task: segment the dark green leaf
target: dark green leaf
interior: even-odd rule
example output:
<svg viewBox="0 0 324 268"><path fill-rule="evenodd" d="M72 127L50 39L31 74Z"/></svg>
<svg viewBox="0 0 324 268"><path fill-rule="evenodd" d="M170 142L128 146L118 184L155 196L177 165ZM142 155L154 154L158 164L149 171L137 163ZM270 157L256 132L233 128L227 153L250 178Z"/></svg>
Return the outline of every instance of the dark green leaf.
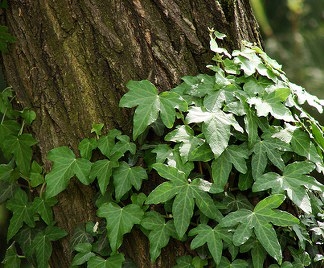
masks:
<svg viewBox="0 0 324 268"><path fill-rule="evenodd" d="M129 233L135 224L139 224L144 214L143 210L137 205L133 204L128 205L122 208L116 204L112 203L107 204L107 203L100 206L97 212L97 215L106 219L106 226L108 233L108 237L111 248L113 252L117 252L118 248L121 246L124 234Z"/></svg>
<svg viewBox="0 0 324 268"><path fill-rule="evenodd" d="M123 196L126 193L133 187L137 190L141 189L142 181L147 179L147 174L145 169L139 166L135 167L131 167L125 162L121 162L119 166L113 171L113 178L115 187L115 191L116 199L120 200Z"/></svg>
<svg viewBox="0 0 324 268"><path fill-rule="evenodd" d="M9 241L20 229L23 225L24 221L28 226L33 227L35 226L33 215L34 215L34 209L30 204L28 201L28 198L25 192L19 189L15 192L15 193L13 198L8 201L7 204L7 208L13 212L13 216L10 220L10 222L7 235L7 240Z"/></svg>

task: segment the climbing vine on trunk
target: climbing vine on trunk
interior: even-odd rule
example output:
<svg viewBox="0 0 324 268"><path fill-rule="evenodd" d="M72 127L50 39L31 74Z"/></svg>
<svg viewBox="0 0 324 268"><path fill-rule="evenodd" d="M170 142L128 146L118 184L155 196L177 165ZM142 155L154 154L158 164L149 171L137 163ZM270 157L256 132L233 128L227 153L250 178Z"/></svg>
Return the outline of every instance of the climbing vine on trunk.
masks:
<svg viewBox="0 0 324 268"><path fill-rule="evenodd" d="M174 267L305 267L322 267L324 257L322 248L324 219L323 215L324 187L316 178L324 173L323 153L324 141L322 126L305 110L305 103L322 113L324 102L288 80L280 65L257 46L243 41L241 50L228 51L216 42L226 36L210 28L210 48L215 54L213 58L214 64L207 67L213 73L182 77L183 82L169 91L161 92L148 80L131 81L127 84L128 92L120 99L120 107L134 108L132 138L115 129L103 134L103 123L94 123L91 132L93 136L79 141L78 155L66 146L54 148L47 154L53 168L46 174L40 164L32 160L32 150L37 142L25 129L35 118L35 113L30 110L17 111L12 108L13 91L8 88L1 93L0 103L2 118L0 126L0 146L8 162L0 165L0 202L6 202L7 207L12 213L7 238L10 244L3 262L6 267L19 267L22 256L38 267L47 267L52 249L52 242L60 239L68 233L55 225L52 210L56 203L58 195L66 189L73 179L79 180L83 184L97 189L96 203L98 220L88 222L71 234L71 250L75 253L71 266L104 267L121 267L132 262L122 249L126 234L139 229L149 240L151 262L157 262L162 250L174 239L189 246L187 254L178 257ZM152 187L151 180L157 183Z"/></svg>

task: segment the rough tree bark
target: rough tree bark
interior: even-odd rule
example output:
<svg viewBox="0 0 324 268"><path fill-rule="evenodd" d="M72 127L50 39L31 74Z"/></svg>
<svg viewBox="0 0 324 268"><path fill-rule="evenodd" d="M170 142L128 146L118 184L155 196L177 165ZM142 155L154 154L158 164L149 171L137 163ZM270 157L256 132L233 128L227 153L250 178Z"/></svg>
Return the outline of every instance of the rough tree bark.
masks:
<svg viewBox="0 0 324 268"><path fill-rule="evenodd" d="M130 80L150 79L161 90L167 90L177 84L183 75L191 75L206 71L205 65L210 62L208 26L228 35L225 45L230 50L239 47L242 39L260 43L259 29L252 13L248 0L113 0L107 1L95 0L87 1L65 0L58 1L36 0L11 0L5 14L5 19L10 31L17 39L16 45L11 46L9 53L2 57L7 80L17 93L17 99L22 107L30 107L38 114L32 130L38 141L40 158L48 169L48 163L45 158L49 150L60 145L67 145L75 150L80 139L89 135L92 123L103 122L108 130L115 127L130 131L130 116L118 108L118 100L125 91L125 84ZM75 226L90 220L95 220L94 191L73 181L67 190L59 195L59 203L55 208L55 218L59 226L72 233ZM181 254L186 250L183 246L175 242L162 252L162 256L154 266L149 260L147 239L138 231L134 231L128 238L122 250L140 267L171 267L176 256ZM52 260L52 267L69 267L71 256L68 237L55 245Z"/></svg>

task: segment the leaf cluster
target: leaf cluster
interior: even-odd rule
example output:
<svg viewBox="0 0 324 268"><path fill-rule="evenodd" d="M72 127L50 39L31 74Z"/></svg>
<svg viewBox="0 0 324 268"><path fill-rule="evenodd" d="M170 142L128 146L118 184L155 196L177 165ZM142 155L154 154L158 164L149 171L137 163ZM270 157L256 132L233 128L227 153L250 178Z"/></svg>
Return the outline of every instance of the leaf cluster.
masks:
<svg viewBox="0 0 324 268"><path fill-rule="evenodd" d="M305 109L306 104L322 112L324 102L289 81L279 64L258 47L247 42L242 44L242 49L230 52L218 46L217 40L225 38L223 34L210 30L210 48L215 54L212 65L207 65L211 73L183 77L181 84L166 92L161 92L149 81L131 81L127 84L128 92L120 99L120 107L134 108L132 139L116 129L105 132L103 123L94 124L91 131L96 136L83 139L78 145L79 153L65 146L52 149L48 154L48 159L53 163L50 173L43 174L42 167L32 160L32 147L36 142L29 134L25 134L16 120L18 115L27 125L33 121L34 115L31 111L25 110L18 113L9 107L12 91L4 91L0 100L1 113L5 115L0 127L1 148L9 163L0 165L0 183L6 183L7 187L0 194L12 213L7 240L13 242L8 249L4 262L7 267L15 267L19 261L14 244L18 242L25 256L39 267L46 267L51 251L51 242L64 236L65 232L55 227L51 210L59 194L66 189L71 180L75 179L98 190L96 203L98 220L77 228L72 236L71 244L75 254L71 266L112 267L132 266L131 261L123 254L121 249L126 234L137 228L149 239L151 261L155 262L172 239L188 244L188 254L177 258L175 267L322 267L324 256L322 246L324 226L323 217L324 186L319 180L324 172L323 156L324 142L322 126ZM27 187L24 191L19 187L23 179ZM31 196L33 188L37 188L39 195Z"/></svg>

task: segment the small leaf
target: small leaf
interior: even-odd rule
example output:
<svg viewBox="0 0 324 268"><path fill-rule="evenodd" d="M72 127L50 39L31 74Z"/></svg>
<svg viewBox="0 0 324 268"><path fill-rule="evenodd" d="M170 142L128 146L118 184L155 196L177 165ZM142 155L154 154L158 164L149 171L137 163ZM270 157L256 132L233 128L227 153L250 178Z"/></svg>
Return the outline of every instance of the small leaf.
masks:
<svg viewBox="0 0 324 268"><path fill-rule="evenodd" d="M86 159L89 160L91 159L92 155L92 151L97 148L97 141L93 138L85 138L79 143L78 148L80 152L81 157Z"/></svg>
<svg viewBox="0 0 324 268"><path fill-rule="evenodd" d="M91 168L90 175L90 177L92 181L96 178L97 178L100 190L100 191L103 195L105 193L111 177L114 168L118 167L118 163L115 161L110 161L106 159L102 159L104 160L99 160L94 163Z"/></svg>
<svg viewBox="0 0 324 268"><path fill-rule="evenodd" d="M102 257L96 256L92 257L89 259L87 267L90 268L120 268L125 260L124 255L120 253L118 254L112 255L107 259L103 259Z"/></svg>
<svg viewBox="0 0 324 268"><path fill-rule="evenodd" d="M20 229L23 225L24 221L28 226L33 227L35 226L34 217L33 219L34 212L34 208L29 204L27 194L23 191L19 189L15 192L15 193L14 197L7 202L7 208L13 212L13 215L11 219L10 218L10 223L8 229L7 238L8 242Z"/></svg>
<svg viewBox="0 0 324 268"><path fill-rule="evenodd" d="M51 207L54 206L57 202L57 200L53 198L49 199L43 199L39 197L35 197L35 198L32 205L33 209L38 213L47 225L49 225L52 223L53 219L53 212Z"/></svg>
<svg viewBox="0 0 324 268"><path fill-rule="evenodd" d="M95 132L95 133L98 137L101 136L101 132L104 126L104 125L105 124L101 123L94 124L96 123L92 124L92 126L91 133Z"/></svg>
<svg viewBox="0 0 324 268"><path fill-rule="evenodd" d="M15 158L16 163L20 171L25 175L29 175L29 172L31 164L32 154L32 150L31 146L35 145L38 142L29 134L21 134L23 135L16 136L10 135L6 137L6 141L4 144L4 150L13 154Z"/></svg>
<svg viewBox="0 0 324 268"><path fill-rule="evenodd" d="M121 246L124 234L129 233L135 224L139 224L144 214L143 210L137 205L133 204L128 205L122 208L117 205L118 204L110 203L109 204L105 203L105 204L101 205L97 211L97 215L106 219L106 227L108 232L107 234L111 248L113 252L117 252L118 248Z"/></svg>
<svg viewBox="0 0 324 268"><path fill-rule="evenodd" d="M142 183L142 181L147 179L147 174L144 168L143 168L139 166L135 167L131 167L125 162L121 162L118 168L114 169L113 173L113 177L115 188L116 199L119 200L123 197L123 195L129 191L132 187L133 185L136 190L140 190Z"/></svg>
<svg viewBox="0 0 324 268"><path fill-rule="evenodd" d="M189 237L190 236L196 235L194 239L192 241L190 247L193 249L195 249L202 246L202 245L207 244L209 251L211 254L216 264L219 265L221 259L223 248L223 242L221 241L226 241L227 243L231 243L232 237L230 233L229 233L227 229L216 226L215 228L211 228L210 226L203 224L199 224L197 228L192 229L189 233Z"/></svg>
<svg viewBox="0 0 324 268"><path fill-rule="evenodd" d="M176 235L174 226L173 221L169 221L166 223L164 218L158 213L154 211L145 214L145 217L142 219L141 224L145 229L150 230L149 236L148 236L150 243L150 251L151 261L154 262L159 256L161 252L161 249L167 245L171 236L175 236Z"/></svg>
<svg viewBox="0 0 324 268"><path fill-rule="evenodd" d="M14 244L11 244L9 248L6 251L6 253L2 262L3 265L4 263L4 268L17 268L21 267L21 261L16 251Z"/></svg>

